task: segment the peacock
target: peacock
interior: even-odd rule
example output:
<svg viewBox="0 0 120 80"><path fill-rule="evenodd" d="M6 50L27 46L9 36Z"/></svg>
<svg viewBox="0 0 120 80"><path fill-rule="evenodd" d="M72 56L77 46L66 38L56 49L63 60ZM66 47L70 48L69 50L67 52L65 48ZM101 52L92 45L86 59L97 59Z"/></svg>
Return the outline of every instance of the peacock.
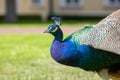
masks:
<svg viewBox="0 0 120 80"><path fill-rule="evenodd" d="M118 10L112 13L104 19L102 20L97 24L93 26L92 25L88 25L81 29L73 33L63 40L63 33L60 27L61 18L59 17L55 17L51 18L55 21L55 24L51 24L44 32L45 33L49 33L53 35L54 37L54 39L51 46L50 52L53 59L57 62L61 64L74 67L78 67L83 69L87 71L91 71L99 73L98 74L102 79L103 80L110 80L110 75L112 79L116 78L116 80L120 80L120 72L119 74L120 68L120 10Z"/></svg>

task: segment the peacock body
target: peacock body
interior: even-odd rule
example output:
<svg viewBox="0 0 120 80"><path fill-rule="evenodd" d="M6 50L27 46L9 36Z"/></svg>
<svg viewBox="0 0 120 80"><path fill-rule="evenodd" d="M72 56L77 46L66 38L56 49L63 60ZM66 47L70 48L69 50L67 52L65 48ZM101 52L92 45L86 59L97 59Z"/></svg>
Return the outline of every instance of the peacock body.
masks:
<svg viewBox="0 0 120 80"><path fill-rule="evenodd" d="M80 46L79 41L87 35L88 32L92 30L92 27L86 27L88 28L84 28L74 33L69 36L64 40L62 40L62 36L63 37L61 30L59 34L59 32L56 33L59 35L56 35L51 47L51 56L58 62L62 64L63 64L76 67L80 67L86 70L90 70L95 71L103 68L106 67L110 66L112 62L115 63L120 62L120 56L116 55L118 54L113 54L109 52L105 51L107 52L101 50L95 49L87 45L81 45ZM114 61L116 62L113 62L112 60L115 59ZM51 26L56 26L55 24ZM61 37L60 35L61 33ZM109 59L109 63L108 61Z"/></svg>
<svg viewBox="0 0 120 80"><path fill-rule="evenodd" d="M96 36L92 35L95 29L97 29L92 26L87 26L75 32L70 35L65 39L63 41L63 33L60 27L60 18L54 17L53 19L55 20L56 24L51 24L45 32L52 34L54 37L54 39L51 46L51 50L50 50L52 58L59 63L70 66L77 67L81 68L87 71L96 71L100 75L103 80L109 80L108 73L118 72L116 71L120 70L120 57L119 53L115 53L115 51L111 52L113 51L109 50L96 48L92 45L100 44L101 43L100 40L97 41L97 38L98 37L98 39L103 39L107 36L105 35L102 36L103 37ZM87 40L91 40L90 37L95 39L96 42L90 41ZM104 33L104 32L100 34L100 36ZM104 42L103 40L102 42ZM108 31L109 33L109 30ZM85 42L86 41L88 42Z"/></svg>

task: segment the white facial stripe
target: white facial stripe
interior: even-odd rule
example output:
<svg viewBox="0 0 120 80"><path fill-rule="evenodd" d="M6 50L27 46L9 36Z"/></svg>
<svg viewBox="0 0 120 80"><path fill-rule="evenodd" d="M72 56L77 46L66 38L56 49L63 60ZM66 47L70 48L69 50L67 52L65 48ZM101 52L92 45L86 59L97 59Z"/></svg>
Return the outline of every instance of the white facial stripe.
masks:
<svg viewBox="0 0 120 80"><path fill-rule="evenodd" d="M52 32L55 32L58 28L57 26Z"/></svg>

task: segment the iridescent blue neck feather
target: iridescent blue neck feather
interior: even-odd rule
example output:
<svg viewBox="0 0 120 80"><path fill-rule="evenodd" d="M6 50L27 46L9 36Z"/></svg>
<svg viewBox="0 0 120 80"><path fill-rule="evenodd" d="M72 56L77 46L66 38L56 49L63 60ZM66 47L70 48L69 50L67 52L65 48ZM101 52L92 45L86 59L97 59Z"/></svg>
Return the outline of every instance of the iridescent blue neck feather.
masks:
<svg viewBox="0 0 120 80"><path fill-rule="evenodd" d="M61 41L63 40L63 33L61 29L59 27L58 30L54 33L51 34L54 36L54 40Z"/></svg>
<svg viewBox="0 0 120 80"><path fill-rule="evenodd" d="M52 42L51 49L51 55L54 60L62 64L63 64L71 66L75 66L78 61L79 57L78 59L79 56L74 55L74 56L72 55L78 52L76 52L77 50L76 51L73 49L76 49L72 47L75 47L74 43L70 43L67 41L62 41L63 39L63 33L61 29L59 27L58 30L54 33L51 34L54 36L53 44ZM67 46L70 47L72 48L67 48ZM73 53L68 52L70 51ZM77 59L74 59L75 58Z"/></svg>

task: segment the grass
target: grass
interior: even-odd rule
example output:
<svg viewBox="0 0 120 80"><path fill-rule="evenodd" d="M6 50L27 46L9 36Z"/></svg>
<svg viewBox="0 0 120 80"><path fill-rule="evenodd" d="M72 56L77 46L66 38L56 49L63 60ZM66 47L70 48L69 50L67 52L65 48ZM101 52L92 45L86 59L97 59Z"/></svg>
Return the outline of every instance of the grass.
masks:
<svg viewBox="0 0 120 80"><path fill-rule="evenodd" d="M50 46L53 39L54 38L50 35L36 34L0 34L0 80L96 80L100 79L97 74L91 72L87 72L79 68L75 68L62 65L57 63L51 58L50 53ZM0 23L0 27L23 27L21 28L28 27L46 27L52 23L54 22L49 21L51 22L44 22L26 23L22 23L10 24ZM72 21L62 21L62 26L71 27L75 27L73 26L79 27L83 26L87 24L95 24L99 21L92 20L94 21L75 21L70 20Z"/></svg>
<svg viewBox="0 0 120 80"><path fill-rule="evenodd" d="M51 35L35 34L0 34L0 80L96 80L100 79L97 74L91 72L87 72L82 70L78 68L74 68L62 65L57 63L51 58L49 50L51 42L53 38Z"/></svg>

